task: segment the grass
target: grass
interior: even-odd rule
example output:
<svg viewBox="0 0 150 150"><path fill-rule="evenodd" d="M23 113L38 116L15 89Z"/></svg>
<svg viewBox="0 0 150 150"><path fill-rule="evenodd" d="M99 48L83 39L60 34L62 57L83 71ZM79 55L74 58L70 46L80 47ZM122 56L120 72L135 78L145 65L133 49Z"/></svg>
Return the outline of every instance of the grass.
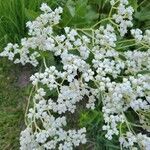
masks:
<svg viewBox="0 0 150 150"><path fill-rule="evenodd" d="M21 77L26 78L26 73L32 73L28 71L31 70L31 67L22 67L21 65L17 65L13 64L6 59L1 59L0 64L0 150L18 150L19 148L19 142L20 132L25 128L24 121L24 115L26 107L28 96L29 93L31 89L31 85L27 83L29 82L24 83L24 81Z"/></svg>
<svg viewBox="0 0 150 150"><path fill-rule="evenodd" d="M24 36L26 32L25 27L25 21L26 21L25 17L25 13L23 0L5 0L7 1L0 0L0 44L2 49L6 44L6 43L11 42L17 42Z"/></svg>
<svg viewBox="0 0 150 150"><path fill-rule="evenodd" d="M10 63L5 59L2 59L0 63L0 150L17 150L19 146L19 134L23 127L23 116L26 102L25 104L26 95L25 92L26 91L23 87L22 89L17 86L16 83L17 79L19 74L18 67L17 67ZM16 73L16 74L14 73L15 71Z"/></svg>

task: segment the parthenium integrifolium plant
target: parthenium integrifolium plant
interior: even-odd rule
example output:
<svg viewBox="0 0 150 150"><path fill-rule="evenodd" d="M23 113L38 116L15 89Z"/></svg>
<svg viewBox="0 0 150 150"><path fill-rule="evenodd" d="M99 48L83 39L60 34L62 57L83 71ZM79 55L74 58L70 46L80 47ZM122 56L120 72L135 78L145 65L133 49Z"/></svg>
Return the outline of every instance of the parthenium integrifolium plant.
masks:
<svg viewBox="0 0 150 150"><path fill-rule="evenodd" d="M146 30L144 33L139 29L132 29L133 24L132 22L133 8L129 5L127 0L110 0L111 9L107 18L101 20L90 28L81 28L83 29L65 27L59 35L55 30L61 19L62 8L58 7L53 11L47 4L43 3L41 7L42 14L33 21L26 22L29 29L28 37L21 39L21 45L9 43L0 55L5 56L16 63L20 63L23 65L29 63L36 67L39 65L39 59L43 59L44 71L40 71L32 75L30 79L33 85L34 93L32 89L29 100L32 98L33 105L27 112L25 120L26 125L26 129L21 132L20 143L20 150L37 150L48 149L71 150L78 146L87 142L86 137L86 128L72 129L67 129L67 113L75 113L79 102L85 101L85 107L92 110L96 108L96 102L101 100L104 122L103 129L108 140L112 140L113 136L118 135L121 149L126 148L136 150L139 148L149 150L150 148L150 138L145 134L134 131L134 125L148 132L149 130L145 125L145 120L140 116L150 111L150 75L142 72L150 70L150 30ZM56 66L48 66L46 62L50 60L42 55L43 51L49 52L58 57L62 65L61 69ZM136 124L129 122L126 112L131 109L139 116L140 124ZM50 97L47 93L56 91L57 97ZM125 35L127 32L132 34L132 38L126 40ZM118 48L117 44L121 45L125 43L127 45ZM127 47L128 51L118 51ZM104 26L100 24L106 22ZM134 44L134 49L130 49ZM99 98L102 94L102 99ZM126 130L122 129L126 127Z"/></svg>

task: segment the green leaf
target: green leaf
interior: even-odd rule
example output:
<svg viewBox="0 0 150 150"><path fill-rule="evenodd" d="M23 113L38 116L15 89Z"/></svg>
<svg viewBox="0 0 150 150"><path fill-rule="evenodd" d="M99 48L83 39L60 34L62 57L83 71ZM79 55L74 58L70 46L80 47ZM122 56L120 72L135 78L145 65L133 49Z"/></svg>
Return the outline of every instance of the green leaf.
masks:
<svg viewBox="0 0 150 150"><path fill-rule="evenodd" d="M135 13L135 18L139 20L139 21L143 21L150 20L150 4L145 7L142 7L141 10Z"/></svg>
<svg viewBox="0 0 150 150"><path fill-rule="evenodd" d="M129 4L133 7L135 11L137 10L138 6L137 0L129 0Z"/></svg>
<svg viewBox="0 0 150 150"><path fill-rule="evenodd" d="M145 24L144 29L147 30L145 29L150 29L150 19L146 21L145 20Z"/></svg>
<svg viewBox="0 0 150 150"><path fill-rule="evenodd" d="M75 15L75 8L70 6L67 6L70 13L73 18Z"/></svg>
<svg viewBox="0 0 150 150"><path fill-rule="evenodd" d="M92 126L100 124L103 120L103 117L102 112L95 110L91 110L93 111L86 112L82 112L80 118L80 124L81 126L85 126L89 125Z"/></svg>
<svg viewBox="0 0 150 150"><path fill-rule="evenodd" d="M93 1L88 1L93 4L102 5L102 4L107 2L107 0L91 0Z"/></svg>
<svg viewBox="0 0 150 150"><path fill-rule="evenodd" d="M39 13L29 9L25 9L25 14L28 20L34 20L39 14Z"/></svg>
<svg viewBox="0 0 150 150"><path fill-rule="evenodd" d="M98 13L96 13L96 12L92 7L92 6L88 4L88 0L78 0L76 1L68 0L64 9L64 12L62 18L62 24L63 28L65 26L76 26L81 27L85 26L84 27L89 25L92 24L93 21L98 18Z"/></svg>

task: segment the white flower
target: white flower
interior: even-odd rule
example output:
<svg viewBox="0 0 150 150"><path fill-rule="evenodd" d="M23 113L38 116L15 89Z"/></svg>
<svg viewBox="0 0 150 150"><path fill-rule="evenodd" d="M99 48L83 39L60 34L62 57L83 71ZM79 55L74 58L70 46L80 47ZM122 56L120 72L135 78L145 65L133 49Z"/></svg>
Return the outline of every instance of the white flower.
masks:
<svg viewBox="0 0 150 150"><path fill-rule="evenodd" d="M139 29L133 29L132 28L131 33L137 41L141 41L143 38L142 31Z"/></svg>
<svg viewBox="0 0 150 150"><path fill-rule="evenodd" d="M117 8L118 10L116 14L112 14L114 15L112 16L116 23L118 24L119 28L120 35L123 36L127 33L128 30L127 29L128 27L132 27L133 25L132 21L133 17L132 17L134 10L131 6L126 6L128 5L128 1L126 0L120 0L120 3L118 7Z"/></svg>
<svg viewBox="0 0 150 150"><path fill-rule="evenodd" d="M51 8L45 3L43 3L40 8L41 10L42 11L46 13L48 12L52 12Z"/></svg>

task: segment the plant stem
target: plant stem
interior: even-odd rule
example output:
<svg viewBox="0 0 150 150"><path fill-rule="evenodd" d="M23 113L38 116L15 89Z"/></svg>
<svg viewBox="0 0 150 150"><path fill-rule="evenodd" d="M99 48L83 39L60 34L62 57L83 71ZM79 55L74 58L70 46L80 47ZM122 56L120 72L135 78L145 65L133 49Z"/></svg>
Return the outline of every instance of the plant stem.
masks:
<svg viewBox="0 0 150 150"><path fill-rule="evenodd" d="M33 86L29 95L29 98L28 99L26 108L25 113L25 119L24 117L25 121L26 127L28 124L27 119L27 115L28 111L31 98L33 91L35 86Z"/></svg>
<svg viewBox="0 0 150 150"><path fill-rule="evenodd" d="M99 24L102 22L109 20L111 18L106 18L104 19L103 19L98 22L94 25L91 27L94 28Z"/></svg>

